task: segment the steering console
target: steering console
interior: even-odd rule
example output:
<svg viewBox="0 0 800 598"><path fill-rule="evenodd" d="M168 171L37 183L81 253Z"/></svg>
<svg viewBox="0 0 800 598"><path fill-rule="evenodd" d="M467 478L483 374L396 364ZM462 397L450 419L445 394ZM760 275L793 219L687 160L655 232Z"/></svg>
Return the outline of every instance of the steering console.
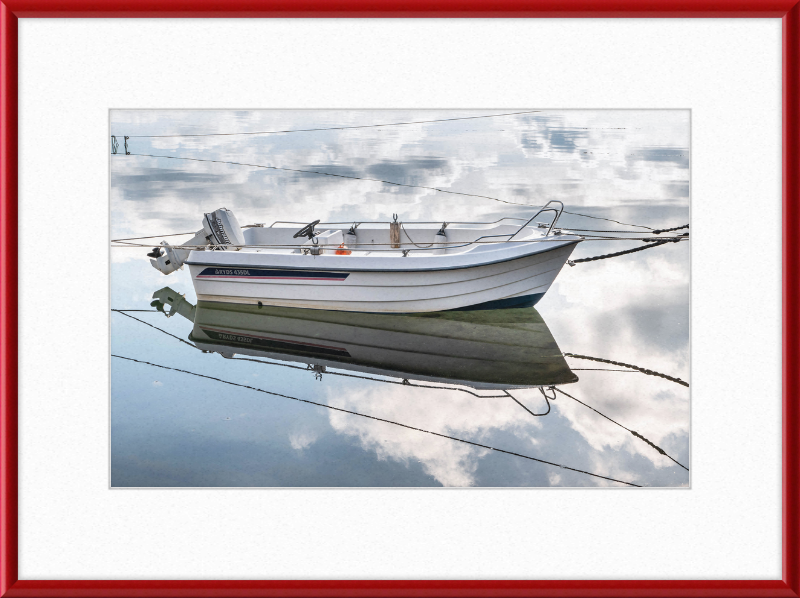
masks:
<svg viewBox="0 0 800 598"><path fill-rule="evenodd" d="M297 238L306 236L310 239L314 239L314 228L321 220L316 220L308 224L294 234L292 238Z"/></svg>

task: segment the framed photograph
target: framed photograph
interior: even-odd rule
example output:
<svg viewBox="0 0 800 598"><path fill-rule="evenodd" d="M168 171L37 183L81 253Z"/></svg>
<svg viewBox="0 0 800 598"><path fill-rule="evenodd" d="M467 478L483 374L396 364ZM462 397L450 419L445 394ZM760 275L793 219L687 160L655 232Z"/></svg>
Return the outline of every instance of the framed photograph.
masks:
<svg viewBox="0 0 800 598"><path fill-rule="evenodd" d="M482 487L689 487L689 111L536 110L484 113L472 111L111 111L111 172L112 262L111 487ZM218 414L219 397L198 411L197 399L207 395L210 372L218 383L247 393ZM650 363L648 368L619 361L618 341L642 348L640 358L628 347L627 360ZM221 432L224 438L214 460L203 449ZM219 423L240 420L257 435L228 427L229 437ZM175 232L164 240L137 235L172 227ZM302 413L310 404L330 411L321 420ZM507 456L547 466L522 469ZM151 332L190 342L162 344ZM211 133L232 124L248 134ZM265 396L290 400L286 405L264 405ZM171 377L177 358L187 379ZM176 418L186 440L175 444ZM622 269L610 260L630 255ZM586 293L587 275L597 290Z"/></svg>
<svg viewBox="0 0 800 598"><path fill-rule="evenodd" d="M2 4L2 460L2 596L636 595L798 596L797 273L800 10L797 4L604 5L318 6L41 5Z"/></svg>

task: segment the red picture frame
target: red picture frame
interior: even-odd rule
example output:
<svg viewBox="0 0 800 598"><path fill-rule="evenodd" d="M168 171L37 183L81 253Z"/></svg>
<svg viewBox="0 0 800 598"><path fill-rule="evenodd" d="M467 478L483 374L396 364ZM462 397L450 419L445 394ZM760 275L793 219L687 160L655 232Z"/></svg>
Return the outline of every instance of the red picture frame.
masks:
<svg viewBox="0 0 800 598"><path fill-rule="evenodd" d="M67 0L7 0L0 3L0 249L0 469L0 597L67 596L215 596L238 597L273 596L781 596L800 597L800 451L800 392L800 353L798 249L800 222L800 0L496 0L490 3L485 0L341 0L333 4L330 0ZM323 581L247 580L225 581L203 580L18 580L18 403L17 363L18 114L18 21L19 17L229 17L445 17L524 17L707 18L712 17L781 18L783 23L783 375L783 543L782 580L421 580Z"/></svg>

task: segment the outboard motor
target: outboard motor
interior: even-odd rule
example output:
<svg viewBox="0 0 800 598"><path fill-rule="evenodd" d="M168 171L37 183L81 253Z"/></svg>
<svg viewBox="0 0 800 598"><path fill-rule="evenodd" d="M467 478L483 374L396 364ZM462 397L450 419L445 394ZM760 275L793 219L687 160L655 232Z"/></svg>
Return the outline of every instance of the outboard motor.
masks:
<svg viewBox="0 0 800 598"><path fill-rule="evenodd" d="M210 245L216 250L237 250L246 244L242 230L234 214L225 208L221 208L211 213L204 214L203 229L197 232L193 238L180 246L171 246L163 240L160 247L155 247L151 252L147 254L153 267L165 274L169 274L181 268L191 252L201 246Z"/></svg>
<svg viewBox="0 0 800 598"><path fill-rule="evenodd" d="M211 244L217 246L216 248L224 250L231 249L238 250L238 246L242 246L246 244L241 228L234 214L225 208L221 208L211 213L204 214L204 220L203 225L207 236Z"/></svg>

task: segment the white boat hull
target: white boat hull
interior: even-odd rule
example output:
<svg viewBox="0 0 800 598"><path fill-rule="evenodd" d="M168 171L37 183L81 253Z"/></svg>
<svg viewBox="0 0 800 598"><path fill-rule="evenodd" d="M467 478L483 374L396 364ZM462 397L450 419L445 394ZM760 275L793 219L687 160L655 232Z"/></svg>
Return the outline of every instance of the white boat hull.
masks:
<svg viewBox="0 0 800 598"><path fill-rule="evenodd" d="M187 262L199 300L313 309L379 313L411 313L534 305L547 291L580 240L572 237L559 242L522 244L498 251L491 247L481 248L480 255L462 256L364 258L333 255L309 256L262 254L257 252L193 251Z"/></svg>

